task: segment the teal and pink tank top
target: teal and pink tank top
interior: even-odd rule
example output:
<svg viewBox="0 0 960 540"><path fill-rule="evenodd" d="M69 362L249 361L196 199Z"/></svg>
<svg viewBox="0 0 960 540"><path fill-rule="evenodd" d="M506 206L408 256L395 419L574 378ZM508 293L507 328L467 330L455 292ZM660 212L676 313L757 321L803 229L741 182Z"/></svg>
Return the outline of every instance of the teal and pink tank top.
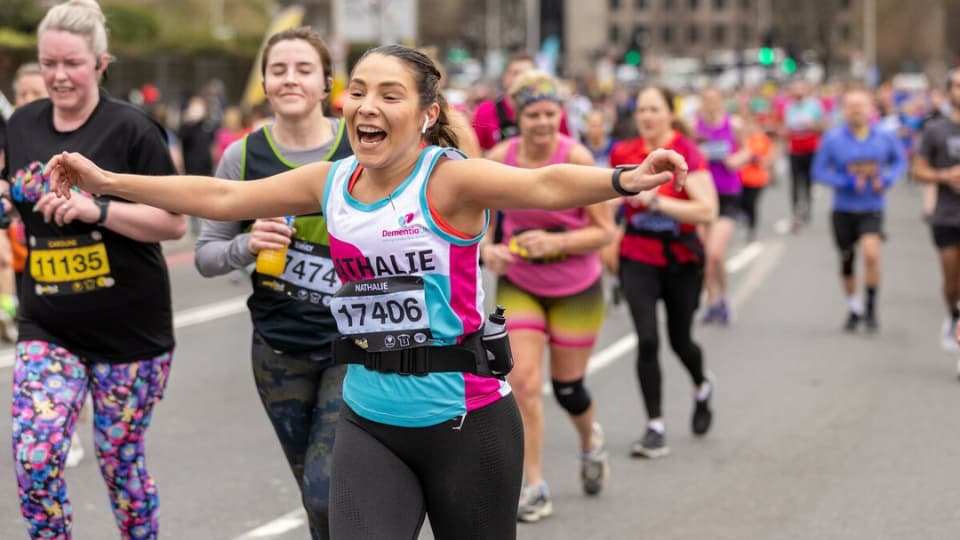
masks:
<svg viewBox="0 0 960 540"><path fill-rule="evenodd" d="M356 294L349 301L330 305L341 333L348 336L358 331L377 338L376 346L392 348L453 345L482 328L484 318L478 244L484 233L470 238L448 228L433 214L426 190L431 173L439 159L463 159L464 155L453 149L431 146L424 149L413 171L389 197L369 204L358 201L349 192L359 172L358 162L353 156L334 162L326 181L323 208L327 220L331 254L339 279ZM495 402L512 391L506 381L464 373L431 373L420 377L367 370L363 365L349 364L343 387L343 401L361 416L375 422L404 427L423 427L438 424Z"/></svg>
<svg viewBox="0 0 960 540"><path fill-rule="evenodd" d="M598 254L568 255L558 258L540 260L527 258L513 249L516 261L509 268L505 277L524 290L545 297L561 297L578 293L590 287L601 276L602 268ZM509 242L513 236L525 230L538 229L549 231L567 231L581 229L590 225L589 217L583 208L556 211L538 210L505 210L502 225L505 242ZM571 138L561 135L556 150L547 164L567 163L569 152L576 142ZM517 156L520 137L509 140L504 164L518 167Z"/></svg>

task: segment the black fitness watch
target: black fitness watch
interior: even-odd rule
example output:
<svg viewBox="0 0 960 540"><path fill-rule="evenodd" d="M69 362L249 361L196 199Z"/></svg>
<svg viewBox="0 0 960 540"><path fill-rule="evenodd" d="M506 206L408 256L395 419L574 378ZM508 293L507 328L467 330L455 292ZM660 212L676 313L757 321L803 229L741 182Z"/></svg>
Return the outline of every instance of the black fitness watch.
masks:
<svg viewBox="0 0 960 540"><path fill-rule="evenodd" d="M640 192L633 192L628 190L623 187L620 181L621 172L634 170L640 166L637 164L629 164L627 165L622 165L615 167L611 178L612 186L617 193L628 197L637 195Z"/></svg>
<svg viewBox="0 0 960 540"><path fill-rule="evenodd" d="M93 199L100 211L98 220L94 224L102 227L105 226L105 221L107 217L110 200L105 198L97 197Z"/></svg>

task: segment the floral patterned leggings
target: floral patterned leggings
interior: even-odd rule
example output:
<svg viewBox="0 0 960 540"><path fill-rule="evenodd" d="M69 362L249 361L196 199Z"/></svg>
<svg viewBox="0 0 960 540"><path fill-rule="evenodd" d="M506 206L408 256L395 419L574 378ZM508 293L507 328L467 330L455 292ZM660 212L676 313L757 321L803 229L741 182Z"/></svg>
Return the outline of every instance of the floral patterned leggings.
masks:
<svg viewBox="0 0 960 540"><path fill-rule="evenodd" d="M13 436L12 446L21 507L31 538L54 539L70 539L72 512L62 471L79 412L89 391L92 397L94 413L94 446L101 473L107 485L114 515L123 539L155 539L158 535L158 491L147 470L144 456L145 434L150 423L153 407L163 394L172 360L172 353L126 364L84 363L67 349L46 341L25 341L17 344L12 397Z"/></svg>

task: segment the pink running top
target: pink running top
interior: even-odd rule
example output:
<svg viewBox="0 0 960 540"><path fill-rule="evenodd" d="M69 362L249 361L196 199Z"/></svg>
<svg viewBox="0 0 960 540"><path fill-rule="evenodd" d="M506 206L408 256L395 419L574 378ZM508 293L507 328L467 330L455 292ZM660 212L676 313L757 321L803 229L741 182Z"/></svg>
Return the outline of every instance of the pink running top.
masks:
<svg viewBox="0 0 960 540"><path fill-rule="evenodd" d="M581 292L593 284L601 275L602 268L597 252L583 255L566 255L560 260L546 262L529 260L515 254L515 262L508 269L506 277L521 288L542 297L561 297ZM557 211L538 210L510 210L504 212L503 223L504 242L508 243L510 238L521 231L532 229L557 230L578 230L590 225L589 217L583 208ZM547 164L566 163L575 140L561 134L556 150ZM516 137L509 140L504 164L518 167L517 154L520 138Z"/></svg>

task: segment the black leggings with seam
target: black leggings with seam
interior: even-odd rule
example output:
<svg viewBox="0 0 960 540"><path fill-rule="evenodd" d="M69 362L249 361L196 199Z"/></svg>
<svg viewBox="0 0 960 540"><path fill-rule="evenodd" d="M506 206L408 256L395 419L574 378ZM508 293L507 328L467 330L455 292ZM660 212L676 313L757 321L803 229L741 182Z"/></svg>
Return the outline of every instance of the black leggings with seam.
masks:
<svg viewBox="0 0 960 540"><path fill-rule="evenodd" d="M416 539L427 514L436 540L461 539L515 539L517 510L522 478L523 438L521 419L514 396L510 394L489 405L437 425L421 428L391 426L364 419L344 403L337 429L333 463L330 517L331 535L334 540Z"/></svg>
<svg viewBox="0 0 960 540"><path fill-rule="evenodd" d="M620 279L624 296L629 306L638 339L638 348L636 369L642 395L649 419L662 417L662 376L658 358L659 341L656 305L660 299L664 300L668 336L671 347L688 371L695 385L700 385L705 381L701 348L692 340L691 329L695 313L698 307L703 283L703 266L694 264L678 264L668 267L659 267L621 258L620 263Z"/></svg>

